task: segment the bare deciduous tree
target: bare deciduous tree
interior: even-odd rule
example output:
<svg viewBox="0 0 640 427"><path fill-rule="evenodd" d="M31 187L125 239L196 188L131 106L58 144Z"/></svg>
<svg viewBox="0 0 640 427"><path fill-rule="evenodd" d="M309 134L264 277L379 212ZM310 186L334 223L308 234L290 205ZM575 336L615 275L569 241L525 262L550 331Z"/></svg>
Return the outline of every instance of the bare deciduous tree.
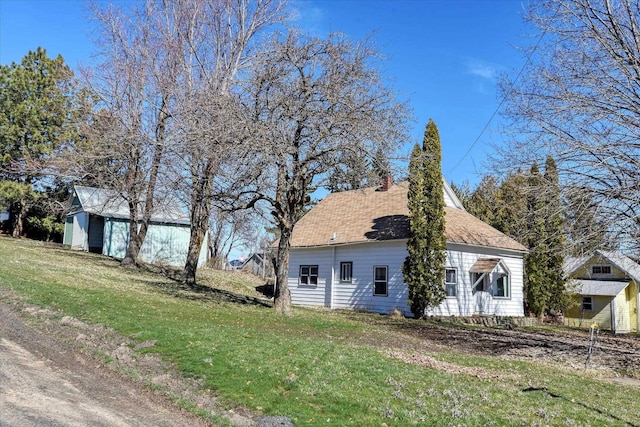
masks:
<svg viewBox="0 0 640 427"><path fill-rule="evenodd" d="M236 93L238 76L258 54L254 49L254 40L270 26L280 22L286 18L283 0L204 0L184 2L180 20L180 29L177 35L179 44L185 47L182 79L185 84L181 95L180 130L180 156L186 171L185 178L191 218L191 237L183 276L186 283L195 283L198 258L209 222L213 200L235 184L229 173L245 163L236 149L248 136L248 123L244 115Z"/></svg>
<svg viewBox="0 0 640 427"><path fill-rule="evenodd" d="M243 210L227 211L220 209L214 207L211 212L209 229L210 233L209 240L209 260L208 265L215 269L220 269L224 268L226 262L233 249L240 247L252 247L258 239L255 226L258 218L256 214L253 210Z"/></svg>
<svg viewBox="0 0 640 427"><path fill-rule="evenodd" d="M86 130L87 141L79 146L84 152L80 153L84 168L84 178L98 185L113 189L127 202L129 209L129 236L127 250L120 266L135 265L157 203L157 186L165 157L166 146L171 138L170 122L178 88L177 66L181 53L174 43L175 23L171 20L170 9L162 2L148 0L140 6L127 11L111 6L104 8L94 5L93 12L101 30L98 41L101 63L94 69L87 69L83 72L87 86L98 101L92 122Z"/></svg>
<svg viewBox="0 0 640 427"><path fill-rule="evenodd" d="M397 101L395 94L386 84L377 67L378 53L368 41L355 44L340 34L332 34L325 39L306 36L295 31L273 38L265 47L265 54L255 64L245 100L259 129L254 130L253 157L263 174L261 181L264 186L257 190L253 200L261 199L267 202L280 233L278 245L275 302L276 310L285 314L290 312L291 298L287 282L291 236L295 225L304 213L312 192L327 181L330 171L356 157L353 153L374 155L380 148L386 154L407 140L406 120L410 115L406 104Z"/></svg>
<svg viewBox="0 0 640 427"><path fill-rule="evenodd" d="M635 0L545 0L534 3L527 18L542 32L538 44L530 51L528 64L519 82L503 82L502 87L508 100L506 114L512 121L510 131L522 136L513 139L502 153L508 161L517 165L530 164L532 159L542 160L549 153L557 160L562 181L570 185L573 191L588 192L599 212L607 218L609 231L615 230L621 239L626 238L625 246L638 246L636 238L640 223L640 176L637 172L640 166L640 31L640 8Z"/></svg>

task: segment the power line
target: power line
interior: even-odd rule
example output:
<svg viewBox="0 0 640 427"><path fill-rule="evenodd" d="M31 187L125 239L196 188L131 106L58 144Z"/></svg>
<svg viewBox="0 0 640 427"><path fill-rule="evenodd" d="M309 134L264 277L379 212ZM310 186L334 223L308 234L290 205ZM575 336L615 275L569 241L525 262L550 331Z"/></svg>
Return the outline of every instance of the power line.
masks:
<svg viewBox="0 0 640 427"><path fill-rule="evenodd" d="M484 126L479 134L460 159L449 171L449 173L453 172L471 152L493 120L496 115L500 110L507 97L505 94L502 99ZM547 29L545 29L538 39L531 54L527 56L526 60L523 64L516 77L510 84L510 88L513 89L516 83L529 63L533 55L537 50L542 40L547 33ZM552 21L558 13L557 9L552 17Z"/></svg>

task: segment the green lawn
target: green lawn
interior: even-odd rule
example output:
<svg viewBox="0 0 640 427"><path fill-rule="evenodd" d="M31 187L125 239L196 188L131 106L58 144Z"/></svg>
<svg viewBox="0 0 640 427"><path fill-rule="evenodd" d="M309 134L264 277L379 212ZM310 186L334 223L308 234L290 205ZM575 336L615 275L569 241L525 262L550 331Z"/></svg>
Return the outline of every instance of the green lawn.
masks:
<svg viewBox="0 0 640 427"><path fill-rule="evenodd" d="M398 328L414 320L380 321L381 316L322 310L294 309L291 317L279 317L268 305L256 303L254 288L258 283L238 274L208 273L201 280L222 291L205 295L191 292L163 276L147 272L121 270L116 262L102 256L43 246L39 243L0 238L0 286L9 288L26 297L30 303L59 310L60 315L70 315L88 322L103 324L137 341L155 340L155 346L144 350L160 354L166 360L175 362L186 376L197 376L229 406L242 405L264 414L289 416L296 425L379 426L429 425L433 426L542 425L577 426L640 425L640 387L614 384L598 377L597 373L511 359L460 354L444 348L422 349L422 355L461 369L435 369L408 363L385 355L384 347L393 347L404 338ZM484 375L474 375L466 368L480 369Z"/></svg>

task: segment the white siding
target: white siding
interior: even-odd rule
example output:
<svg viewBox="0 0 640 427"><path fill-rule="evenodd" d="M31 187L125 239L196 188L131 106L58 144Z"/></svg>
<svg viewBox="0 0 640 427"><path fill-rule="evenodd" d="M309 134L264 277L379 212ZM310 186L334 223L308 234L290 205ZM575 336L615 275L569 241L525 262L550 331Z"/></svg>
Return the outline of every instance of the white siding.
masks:
<svg viewBox="0 0 640 427"><path fill-rule="evenodd" d="M330 300L333 248L325 248L318 249L291 250L289 267L288 280L289 287L294 304L310 306L330 306ZM318 265L318 281L317 285L301 285L299 278L301 265Z"/></svg>
<svg viewBox="0 0 640 427"><path fill-rule="evenodd" d="M438 307L430 311L430 315L453 316L470 316L476 314L483 314L505 316L523 316L523 259L521 255L486 247L472 247L456 244L447 244L446 268L457 268L458 272L457 277L458 284L456 297L449 297ZM470 269L479 258L501 258L506 265L510 273L509 279L510 293L509 298L501 298L493 297L488 293L473 293ZM486 298L484 309L482 313L477 312L477 298ZM488 281L489 288L497 278L498 274L493 273Z"/></svg>
<svg viewBox="0 0 640 427"><path fill-rule="evenodd" d="M289 283L293 304L358 309L386 314L397 308L406 315L412 315L407 303L408 291L403 279L401 268L407 254L405 241L394 241L314 248L291 248L289 275ZM431 315L455 316L469 316L477 314L476 305L477 293L472 292L471 275L468 271L479 258L493 257L502 259L510 273L510 294L508 298L496 298L485 292L486 304L483 314L493 314L503 316L523 316L523 259L522 254L490 248L450 244L447 248L447 256L446 267L457 268L457 296L448 298L438 307L430 312ZM373 282L374 266L388 266L388 296L373 296ZM318 265L318 286L300 286L299 281L300 265ZM352 274L353 278L351 283L339 283L340 262L352 262ZM489 286L499 274L493 273Z"/></svg>
<svg viewBox="0 0 640 427"><path fill-rule="evenodd" d="M407 303L408 291L403 279L401 268L407 253L405 242L384 242L386 243L349 245L336 247L336 285L334 291L333 308L351 308L387 314L394 309L402 311L404 315L409 315L410 311ZM386 296L374 295L374 266L387 266L388 292ZM353 262L352 283L338 283L340 262Z"/></svg>

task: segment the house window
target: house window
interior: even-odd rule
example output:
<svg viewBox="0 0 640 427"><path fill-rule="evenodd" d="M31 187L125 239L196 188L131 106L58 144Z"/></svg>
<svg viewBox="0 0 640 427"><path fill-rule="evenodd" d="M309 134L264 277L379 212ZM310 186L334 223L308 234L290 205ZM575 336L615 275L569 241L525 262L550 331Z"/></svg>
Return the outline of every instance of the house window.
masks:
<svg viewBox="0 0 640 427"><path fill-rule="evenodd" d="M503 298L510 298L509 279L508 275L503 275L496 280L493 285L492 293L494 297Z"/></svg>
<svg viewBox="0 0 640 427"><path fill-rule="evenodd" d="M352 283L352 262L341 262L340 265L340 282Z"/></svg>
<svg viewBox="0 0 640 427"><path fill-rule="evenodd" d="M592 268L592 274L611 274L611 266L607 265L593 265Z"/></svg>
<svg viewBox="0 0 640 427"><path fill-rule="evenodd" d="M593 309L593 301L591 296L584 296L582 297L581 306L581 310L584 311L592 311Z"/></svg>
<svg viewBox="0 0 640 427"><path fill-rule="evenodd" d="M457 270L454 268L445 268L445 289L447 297L456 297L457 274Z"/></svg>
<svg viewBox="0 0 640 427"><path fill-rule="evenodd" d="M484 277L483 278L484 273L476 272L478 273L471 273L472 286L473 286L472 290L475 294L475 292L480 292L485 291L485 280L486 276Z"/></svg>
<svg viewBox="0 0 640 427"><path fill-rule="evenodd" d="M315 286L317 285L318 277L318 265L300 265L300 285L304 285Z"/></svg>
<svg viewBox="0 0 640 427"><path fill-rule="evenodd" d="M387 266L374 266L374 296L386 296L388 291Z"/></svg>

